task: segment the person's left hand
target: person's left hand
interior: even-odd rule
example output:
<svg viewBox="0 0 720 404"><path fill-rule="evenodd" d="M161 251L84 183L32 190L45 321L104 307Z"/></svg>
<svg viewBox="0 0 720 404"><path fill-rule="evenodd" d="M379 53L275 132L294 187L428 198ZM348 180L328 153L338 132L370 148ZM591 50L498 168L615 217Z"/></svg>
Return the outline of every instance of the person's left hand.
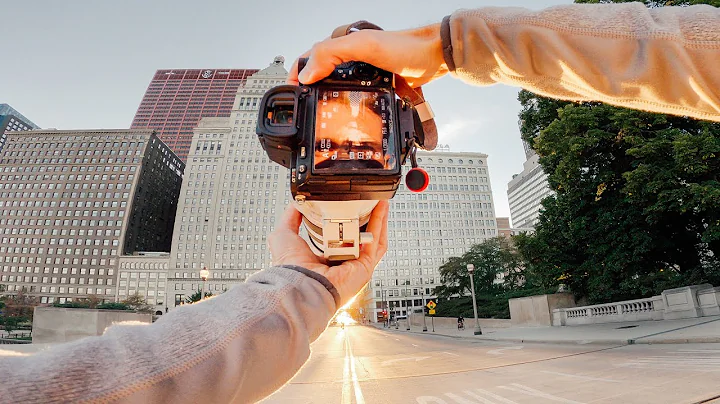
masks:
<svg viewBox="0 0 720 404"><path fill-rule="evenodd" d="M276 229L269 235L268 242L269 248L273 258L273 265L296 265L318 273L327 278L336 288L341 298L341 306L355 296L370 279L375 268L387 250L387 237L389 202L380 200L371 215L367 227L367 231L372 233L374 239L371 243L361 245L359 259L346 261L336 266L328 266L323 258L315 255L304 240L297 234L302 220L302 215L293 205L289 205Z"/></svg>

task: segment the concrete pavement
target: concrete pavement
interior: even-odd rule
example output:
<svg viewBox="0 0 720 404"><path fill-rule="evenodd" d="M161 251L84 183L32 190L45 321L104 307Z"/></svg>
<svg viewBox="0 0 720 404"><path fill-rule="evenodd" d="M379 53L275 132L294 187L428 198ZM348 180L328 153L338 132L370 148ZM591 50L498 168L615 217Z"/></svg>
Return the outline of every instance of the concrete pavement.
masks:
<svg viewBox="0 0 720 404"><path fill-rule="evenodd" d="M499 341L519 343L527 342L540 343L583 344L648 344L671 343L720 343L720 316L689 319L653 321L643 321L558 327L534 327L482 328L483 335L477 336L473 335L474 319L465 319L465 330L457 330L457 328L444 328L436 327L434 334L452 337L491 341ZM388 330L407 333L407 323L401 320L398 329L394 325ZM410 333L422 333L422 327L412 326ZM433 334L430 319L427 320L428 334ZM383 325L375 325L381 329Z"/></svg>
<svg viewBox="0 0 720 404"><path fill-rule="evenodd" d="M494 404L553 403L708 403L720 398L720 386L717 382L720 371L720 344L599 345L512 343L477 339L449 338L436 335L406 333L353 325L343 330L332 326L313 344L311 359L287 385L267 399L263 403L342 403Z"/></svg>

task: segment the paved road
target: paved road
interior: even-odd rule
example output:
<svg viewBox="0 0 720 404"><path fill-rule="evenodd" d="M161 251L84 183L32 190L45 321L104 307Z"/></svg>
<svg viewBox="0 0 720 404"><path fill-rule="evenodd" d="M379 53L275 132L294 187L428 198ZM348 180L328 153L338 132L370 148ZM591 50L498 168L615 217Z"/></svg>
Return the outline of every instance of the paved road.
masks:
<svg viewBox="0 0 720 404"><path fill-rule="evenodd" d="M720 344L642 345L618 346L536 344L517 345L465 340L437 336L413 334L356 326L344 329L330 328L314 343L311 359L289 384L269 398L263 403L319 403L323 404L404 403L432 404L613 403L720 403Z"/></svg>

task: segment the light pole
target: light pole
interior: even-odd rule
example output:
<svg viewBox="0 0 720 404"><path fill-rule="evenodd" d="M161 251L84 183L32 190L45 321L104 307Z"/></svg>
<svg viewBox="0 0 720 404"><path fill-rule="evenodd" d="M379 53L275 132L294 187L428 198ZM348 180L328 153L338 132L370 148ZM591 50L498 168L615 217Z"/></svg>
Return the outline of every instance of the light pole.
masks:
<svg viewBox="0 0 720 404"><path fill-rule="evenodd" d="M205 284L209 276L209 271L207 267L203 267L200 271L200 276L202 280L202 288L200 300L203 300L205 295Z"/></svg>
<svg viewBox="0 0 720 404"><path fill-rule="evenodd" d="M422 289L421 291L422 304L423 320L423 332L427 332L426 320L425 313L425 303L424 292Z"/></svg>
<svg viewBox="0 0 720 404"><path fill-rule="evenodd" d="M473 273L475 268L473 264L467 264L467 269L469 274L471 285L471 290L473 307L475 320L476 323L474 331L474 335L482 335L482 333L479 322L477 309L477 305L475 295Z"/></svg>
<svg viewBox="0 0 720 404"><path fill-rule="evenodd" d="M407 331L410 331L410 318L412 307L412 298L410 298L407 303L408 303L407 309L406 312L407 327Z"/></svg>

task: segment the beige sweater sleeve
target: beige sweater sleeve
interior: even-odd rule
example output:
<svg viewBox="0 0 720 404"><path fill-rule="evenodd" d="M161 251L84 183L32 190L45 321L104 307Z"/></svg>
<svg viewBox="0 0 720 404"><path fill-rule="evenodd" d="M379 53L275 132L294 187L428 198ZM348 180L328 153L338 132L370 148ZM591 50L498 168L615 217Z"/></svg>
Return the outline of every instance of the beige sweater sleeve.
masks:
<svg viewBox="0 0 720 404"><path fill-rule="evenodd" d="M65 344L28 356L0 356L0 402L47 403L121 402L132 403L249 403L258 401L278 389L296 373L309 357L311 344L326 327L336 308L332 295L321 283L299 272L280 268L271 268L254 275L245 283L209 300L175 309L151 325L127 324L111 326L102 337L92 337Z"/></svg>
<svg viewBox="0 0 720 404"><path fill-rule="evenodd" d="M706 5L648 9L640 3L621 3L617 4L579 4L554 7L538 12L520 8L487 8L457 11L449 17L451 50L445 54L449 67L457 77L474 84L485 85L500 83L515 85L547 97L577 101L600 101L618 106L716 121L720 121L720 9Z"/></svg>

